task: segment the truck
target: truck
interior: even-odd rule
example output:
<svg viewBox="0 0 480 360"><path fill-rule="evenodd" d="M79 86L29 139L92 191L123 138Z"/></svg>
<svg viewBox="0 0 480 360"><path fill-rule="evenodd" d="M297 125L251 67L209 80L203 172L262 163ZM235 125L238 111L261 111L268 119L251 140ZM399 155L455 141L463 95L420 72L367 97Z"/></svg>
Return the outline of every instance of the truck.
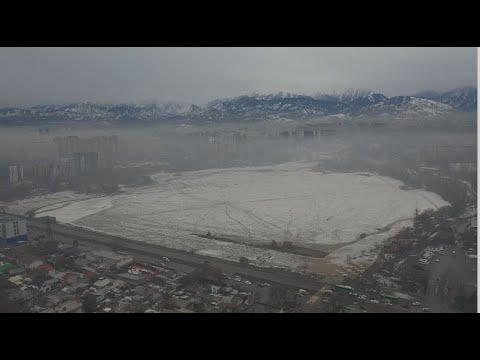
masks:
<svg viewBox="0 0 480 360"><path fill-rule="evenodd" d="M348 292L346 293L354 292L354 288L350 286L342 285L336 285L335 290L341 292Z"/></svg>
<svg viewBox="0 0 480 360"><path fill-rule="evenodd" d="M382 299L387 300L393 302L397 302L401 299L400 298L394 295L386 294L382 294L380 295Z"/></svg>

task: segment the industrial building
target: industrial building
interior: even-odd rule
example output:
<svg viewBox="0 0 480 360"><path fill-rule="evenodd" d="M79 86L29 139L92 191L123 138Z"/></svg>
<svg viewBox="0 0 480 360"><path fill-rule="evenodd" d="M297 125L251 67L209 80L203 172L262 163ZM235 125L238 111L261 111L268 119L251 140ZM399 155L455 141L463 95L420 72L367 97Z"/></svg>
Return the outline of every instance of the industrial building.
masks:
<svg viewBox="0 0 480 360"><path fill-rule="evenodd" d="M20 219L8 216L9 215L0 215L0 243L7 244L15 244L21 241L27 241L28 239L27 234L26 219Z"/></svg>

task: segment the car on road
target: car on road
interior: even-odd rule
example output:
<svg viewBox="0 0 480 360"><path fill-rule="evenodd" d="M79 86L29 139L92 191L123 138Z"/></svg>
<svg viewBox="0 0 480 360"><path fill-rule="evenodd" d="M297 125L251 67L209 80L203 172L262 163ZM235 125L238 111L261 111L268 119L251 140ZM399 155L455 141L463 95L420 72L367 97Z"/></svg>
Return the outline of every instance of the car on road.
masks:
<svg viewBox="0 0 480 360"><path fill-rule="evenodd" d="M436 262L438 263L439 261L438 257L435 261Z"/></svg>
<svg viewBox="0 0 480 360"><path fill-rule="evenodd" d="M452 253L454 256L456 254L455 250L453 250Z"/></svg>
<svg viewBox="0 0 480 360"><path fill-rule="evenodd" d="M388 302L383 305L387 306L392 306L392 303Z"/></svg>
<svg viewBox="0 0 480 360"><path fill-rule="evenodd" d="M413 302L412 305L415 306L420 306L420 302Z"/></svg>
<svg viewBox="0 0 480 360"><path fill-rule="evenodd" d="M302 296L308 295L308 292L307 291L303 289L299 289L298 293L301 297Z"/></svg>
<svg viewBox="0 0 480 360"><path fill-rule="evenodd" d="M326 293L333 293L333 291L329 289L325 290Z"/></svg>
<svg viewBox="0 0 480 360"><path fill-rule="evenodd" d="M360 295L358 298L361 300L365 300L368 298L364 295Z"/></svg>
<svg viewBox="0 0 480 360"><path fill-rule="evenodd" d="M446 253L446 252L442 250L442 251L439 252L440 255L445 255Z"/></svg>
<svg viewBox="0 0 480 360"><path fill-rule="evenodd" d="M380 302L377 300L373 299L369 301L372 303L377 304Z"/></svg>
<svg viewBox="0 0 480 360"><path fill-rule="evenodd" d="M245 284L249 285L253 284L249 281L247 280L246 279Z"/></svg>
<svg viewBox="0 0 480 360"><path fill-rule="evenodd" d="M236 277L235 276L234 281L239 282L241 282L242 281L240 277Z"/></svg>
<svg viewBox="0 0 480 360"><path fill-rule="evenodd" d="M329 303L329 299L325 299L327 298L321 300L325 303Z"/></svg>
<svg viewBox="0 0 480 360"><path fill-rule="evenodd" d="M423 307L421 311L424 312L429 312L429 308L425 307L424 309Z"/></svg>
<svg viewBox="0 0 480 360"><path fill-rule="evenodd" d="M171 260L167 257L163 257L163 260L167 262L168 262Z"/></svg>

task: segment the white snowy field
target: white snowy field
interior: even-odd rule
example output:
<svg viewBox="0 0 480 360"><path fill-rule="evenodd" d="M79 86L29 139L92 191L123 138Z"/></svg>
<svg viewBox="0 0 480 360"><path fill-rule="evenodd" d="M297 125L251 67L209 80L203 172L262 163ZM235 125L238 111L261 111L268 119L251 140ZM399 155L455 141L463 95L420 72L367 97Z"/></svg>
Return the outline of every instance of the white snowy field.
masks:
<svg viewBox="0 0 480 360"><path fill-rule="evenodd" d="M179 177L172 174L158 174L153 177L159 184L143 188L127 190L121 195L77 201L56 209L52 207L41 209L38 214L54 216L61 222L71 223L101 231L208 255L236 260L243 255L260 265L296 267L309 262L309 258L244 245L199 238L192 233L206 234L209 230L213 235L230 237L250 243L291 241L304 246L343 244L357 240L360 234L378 232L378 228L412 217L415 206L420 210L448 205L439 195L421 190L407 191L399 189L401 182L390 178L349 173L335 174L324 174L310 170L313 163L295 162L273 166L202 170L182 173ZM325 259L334 263L345 263L350 255L370 251L372 246L382 242L405 224L399 223L386 233L372 235L334 251Z"/></svg>
<svg viewBox="0 0 480 360"><path fill-rule="evenodd" d="M69 204L75 201L84 200L92 198L92 195L76 193L72 191L63 191L59 192L42 195L38 195L27 199L14 201L2 204L8 207L8 212L19 215L23 215L30 210L34 210L38 209L43 208L50 205L55 208L59 207L63 204Z"/></svg>

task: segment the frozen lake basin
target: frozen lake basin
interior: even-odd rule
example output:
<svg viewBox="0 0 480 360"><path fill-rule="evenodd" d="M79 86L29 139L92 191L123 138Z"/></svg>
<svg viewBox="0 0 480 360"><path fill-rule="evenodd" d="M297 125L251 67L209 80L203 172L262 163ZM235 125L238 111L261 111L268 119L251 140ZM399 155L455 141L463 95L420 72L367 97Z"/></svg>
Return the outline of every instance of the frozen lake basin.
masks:
<svg viewBox="0 0 480 360"><path fill-rule="evenodd" d="M57 209L53 207L43 209L37 214L55 216L59 222L67 222L101 231L176 248L237 260L240 255L268 263L289 266L290 260L296 264L305 261L302 256L255 248L239 244L200 238L191 234L205 234L209 231L216 236L229 237L252 244L288 241L306 247L326 247L354 242L362 233L372 233L389 224L412 217L415 207L421 210L449 205L439 195L421 190L400 190L401 182L387 177L350 173L332 173L326 174L311 170L315 163L295 162L272 166L201 170L176 174L158 174L151 177L158 183L152 186L128 190L121 195L78 201Z"/></svg>

